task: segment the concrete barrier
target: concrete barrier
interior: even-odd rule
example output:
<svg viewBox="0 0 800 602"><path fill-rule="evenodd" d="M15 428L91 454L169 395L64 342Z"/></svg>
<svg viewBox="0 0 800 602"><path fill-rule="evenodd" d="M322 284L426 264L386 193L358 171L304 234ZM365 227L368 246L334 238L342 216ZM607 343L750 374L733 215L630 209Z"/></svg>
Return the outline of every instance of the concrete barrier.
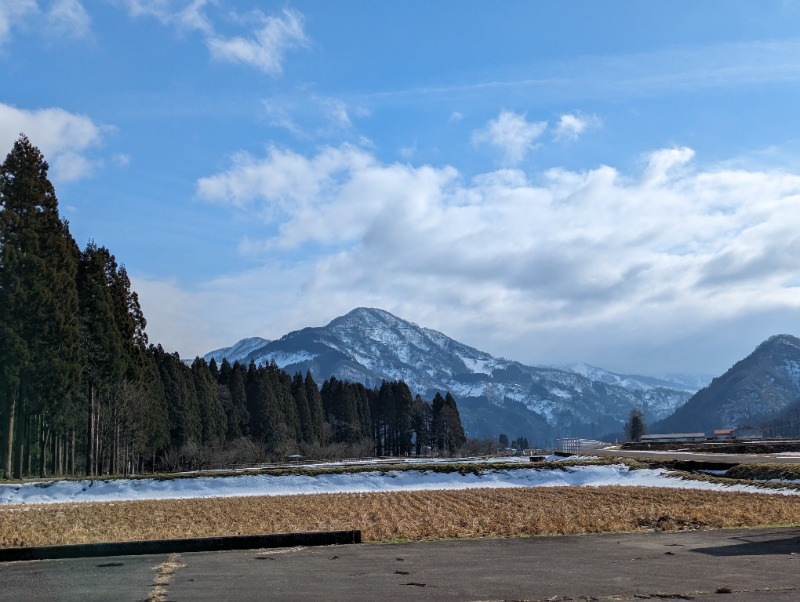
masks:
<svg viewBox="0 0 800 602"><path fill-rule="evenodd" d="M256 535L136 541L29 547L9 548L0 548L0 562L52 559L177 553L304 546L315 546L353 544L361 543L361 530L335 531Z"/></svg>

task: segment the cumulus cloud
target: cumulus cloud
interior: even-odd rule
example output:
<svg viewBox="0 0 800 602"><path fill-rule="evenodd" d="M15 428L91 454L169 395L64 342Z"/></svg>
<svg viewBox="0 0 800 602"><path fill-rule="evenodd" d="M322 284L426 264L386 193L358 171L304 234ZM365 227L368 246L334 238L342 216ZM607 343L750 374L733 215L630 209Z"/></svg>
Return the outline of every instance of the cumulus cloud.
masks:
<svg viewBox="0 0 800 602"><path fill-rule="evenodd" d="M466 342L520 351L515 360L556 361L559 341L568 341L571 351L584 336L602 361L603 340L629 341L632 349L707 331L709 324L744 323L754 316L796 316L800 308L795 267L791 259L800 252L800 174L701 167L695 165L691 148L658 149L647 156L639 172L624 174L606 165L583 171L553 169L532 175L512 168L489 172L466 181L455 168L382 163L366 150L344 145L307 156L274 147L264 156L238 155L228 170L198 180L198 197L233 207L264 223L265 239L248 241L248 250L291 265L294 257L304 257L302 295L269 310L275 316L301 312L306 322L319 324L360 304L378 306L457 337L469 335ZM290 297L280 281L269 282Z"/></svg>
<svg viewBox="0 0 800 602"><path fill-rule="evenodd" d="M276 75L282 72L284 56L287 51L294 48L306 46L308 42L303 26L303 17L299 12L286 8L280 16L269 16L258 13L259 27L252 32L251 37L228 37L213 35L206 41L212 55L220 60L248 65L269 74Z"/></svg>
<svg viewBox="0 0 800 602"><path fill-rule="evenodd" d="M571 114L565 114L561 116L555 126L554 137L557 141L571 141L576 140L589 129L599 127L600 123L599 118L593 115L585 115L575 113Z"/></svg>
<svg viewBox="0 0 800 602"><path fill-rule="evenodd" d="M88 117L71 113L59 108L50 108L35 110L26 110L0 103L0 147L10 150L20 133L25 133L34 145L38 146L53 168L53 178L63 181L72 181L87 176L97 164L86 155L92 147L99 145L102 139L103 127L96 124Z"/></svg>
<svg viewBox="0 0 800 602"><path fill-rule="evenodd" d="M517 165L524 159L526 154L535 147L534 143L546 130L547 122L528 122L525 115L509 111L502 111L497 117L489 121L485 127L473 133L473 142L477 144L485 143L497 148L503 152L505 164Z"/></svg>

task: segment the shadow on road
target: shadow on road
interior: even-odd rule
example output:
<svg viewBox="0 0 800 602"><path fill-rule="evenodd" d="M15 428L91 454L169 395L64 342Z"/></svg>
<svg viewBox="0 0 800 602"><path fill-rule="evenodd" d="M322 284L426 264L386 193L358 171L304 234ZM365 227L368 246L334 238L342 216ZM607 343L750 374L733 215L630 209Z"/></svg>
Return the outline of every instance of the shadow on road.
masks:
<svg viewBox="0 0 800 602"><path fill-rule="evenodd" d="M695 548L692 552L716 556L732 556L769 555L800 554L800 528L789 532L783 531L772 533L766 533L755 538L745 536L731 538L742 543L703 548Z"/></svg>

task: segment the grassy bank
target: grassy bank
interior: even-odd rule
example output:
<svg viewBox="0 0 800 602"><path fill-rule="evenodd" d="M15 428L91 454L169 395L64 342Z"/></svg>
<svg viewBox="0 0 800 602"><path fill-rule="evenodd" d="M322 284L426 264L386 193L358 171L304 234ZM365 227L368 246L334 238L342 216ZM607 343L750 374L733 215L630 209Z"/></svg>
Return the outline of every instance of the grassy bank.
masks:
<svg viewBox="0 0 800 602"><path fill-rule="evenodd" d="M593 488L529 488L358 494L335 494L100 503L60 504L0 507L0 546L5 547L303 531L362 529L364 541L409 540L613 532L659 529L749 527L780 524L800 524L800 498L796 496L609 486Z"/></svg>
<svg viewBox="0 0 800 602"><path fill-rule="evenodd" d="M769 481L767 480L795 481L800 485L800 464L772 463L774 464L741 464L726 471L724 477L735 479Z"/></svg>

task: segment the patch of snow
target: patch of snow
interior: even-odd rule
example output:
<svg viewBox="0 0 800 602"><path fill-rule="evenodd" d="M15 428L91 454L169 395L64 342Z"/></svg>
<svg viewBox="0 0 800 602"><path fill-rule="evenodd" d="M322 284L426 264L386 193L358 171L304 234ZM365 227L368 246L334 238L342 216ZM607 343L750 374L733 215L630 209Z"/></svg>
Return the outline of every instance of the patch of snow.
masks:
<svg viewBox="0 0 800 602"><path fill-rule="evenodd" d="M797 387L800 383L800 362L795 361L791 360L787 360L783 363L789 377Z"/></svg>
<svg viewBox="0 0 800 602"><path fill-rule="evenodd" d="M315 359L316 355L306 351L300 351L293 353L278 352L276 353L270 353L258 358L255 362L259 365L266 365L274 360L277 365L282 368L291 365Z"/></svg>
<svg viewBox="0 0 800 602"><path fill-rule="evenodd" d="M332 474L314 476L298 475L273 476L269 475L205 476L164 480L138 479L63 481L0 485L0 504L39 504L69 502L106 502L130 500L252 496L269 496L326 493L354 493L491 488L597 486L613 485L745 492L771 494L798 495L796 490L766 490L746 485L725 485L676 478L664 469L650 469L632 470L623 465L580 466L559 470L533 468L527 469L488 469L482 474L443 473L421 470Z"/></svg>

